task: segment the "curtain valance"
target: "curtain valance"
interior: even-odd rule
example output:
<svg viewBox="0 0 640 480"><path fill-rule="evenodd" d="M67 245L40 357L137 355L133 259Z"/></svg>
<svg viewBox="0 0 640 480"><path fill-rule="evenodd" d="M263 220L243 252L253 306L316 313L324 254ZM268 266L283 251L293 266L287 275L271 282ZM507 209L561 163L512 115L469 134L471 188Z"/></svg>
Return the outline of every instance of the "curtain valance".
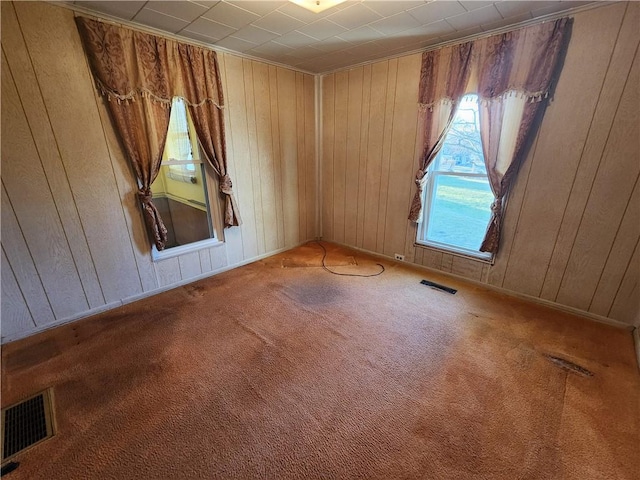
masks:
<svg viewBox="0 0 640 480"><path fill-rule="evenodd" d="M444 103L453 104L466 89L471 71L472 59L472 43L469 42L423 53L419 87L419 104L422 110L431 109L438 103Z"/></svg>
<svg viewBox="0 0 640 480"><path fill-rule="evenodd" d="M525 98L529 101L539 101L549 95L553 75L569 18L563 18L556 21L543 23L461 44L423 53L418 102L421 110L428 109L439 103L455 103L458 99L454 94L459 78L467 78L468 82L464 88L465 92L476 92L482 101L499 97L516 96Z"/></svg>
<svg viewBox="0 0 640 480"><path fill-rule="evenodd" d="M180 96L189 106L201 106L207 102L222 108L224 103L216 55L214 51L114 25L84 17L77 17L76 21L91 65L97 87L103 96L122 102L134 101L144 96L170 107L173 97ZM202 81L206 88L200 89L188 89L194 75ZM179 67L185 63L191 65L191 70Z"/></svg>

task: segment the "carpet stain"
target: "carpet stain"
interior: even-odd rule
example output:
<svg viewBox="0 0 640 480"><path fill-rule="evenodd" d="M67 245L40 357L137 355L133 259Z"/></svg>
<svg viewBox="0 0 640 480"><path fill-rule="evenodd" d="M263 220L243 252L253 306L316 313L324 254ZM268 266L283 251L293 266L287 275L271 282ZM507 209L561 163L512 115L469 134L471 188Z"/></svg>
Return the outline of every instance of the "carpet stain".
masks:
<svg viewBox="0 0 640 480"><path fill-rule="evenodd" d="M184 287L183 287L187 294L195 298L203 297L206 291L206 289L204 286L196 284L191 284L193 285L188 285Z"/></svg>
<svg viewBox="0 0 640 480"><path fill-rule="evenodd" d="M583 367L568 360L564 359L560 357L549 355L545 355L546 358L556 365L563 369L577 374L586 377L590 377L594 375L591 371Z"/></svg>
<svg viewBox="0 0 640 480"><path fill-rule="evenodd" d="M4 360L7 367L11 369L25 369L45 362L61 354L61 350L57 342L52 339L46 339L33 345L29 345L24 348L17 350L6 356Z"/></svg>
<svg viewBox="0 0 640 480"><path fill-rule="evenodd" d="M307 268L311 267L318 268L322 267L322 258L316 258L310 259L306 258L287 258L282 259L282 268ZM346 266L359 265L353 256L348 256L340 259L332 259L331 261L325 260L325 266L330 267Z"/></svg>
<svg viewBox="0 0 640 480"><path fill-rule="evenodd" d="M333 284L329 283L324 284L316 283L298 283L298 284L283 288L283 293L289 298L303 305L317 306L322 305L327 305L336 303L343 295L340 289Z"/></svg>
<svg viewBox="0 0 640 480"><path fill-rule="evenodd" d="M511 349L505 354L505 358L506 358L515 365L522 369L526 369L530 368L538 356L537 352L527 344L520 343Z"/></svg>

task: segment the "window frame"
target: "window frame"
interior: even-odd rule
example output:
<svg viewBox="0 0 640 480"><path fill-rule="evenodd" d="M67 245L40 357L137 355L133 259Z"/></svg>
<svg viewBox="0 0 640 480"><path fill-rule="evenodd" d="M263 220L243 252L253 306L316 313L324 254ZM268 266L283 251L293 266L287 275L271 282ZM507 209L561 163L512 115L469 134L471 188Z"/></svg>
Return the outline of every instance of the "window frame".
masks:
<svg viewBox="0 0 640 480"><path fill-rule="evenodd" d="M495 260L495 255L490 252L483 252L427 239L427 230L432 212L431 208L434 202L435 190L435 186L439 176L465 177L472 178L485 178L490 187L487 173L460 172L436 170L435 167L439 165L440 157L444 149L441 149L432 163L428 166L426 176L426 183L422 193L423 215L422 221L418 224L416 234L416 246L422 247L486 263L493 264ZM465 94L462 98L471 95L478 95L470 92Z"/></svg>
<svg viewBox="0 0 640 480"><path fill-rule="evenodd" d="M214 212L222 213L222 204L218 195L213 194L219 189L219 183L212 166L207 161L203 152L188 109L185 104L185 114L189 137L191 144L191 159L185 159L165 158L164 150L161 168L167 166L191 164L199 165L202 170L202 175L205 198L209 204L205 205L211 236L212 237L182 245L166 248L160 251L151 239L151 255L153 263L200 250L217 246L224 244L224 235L222 226L221 215L215 215ZM184 101L182 97L175 96L174 98L180 98Z"/></svg>

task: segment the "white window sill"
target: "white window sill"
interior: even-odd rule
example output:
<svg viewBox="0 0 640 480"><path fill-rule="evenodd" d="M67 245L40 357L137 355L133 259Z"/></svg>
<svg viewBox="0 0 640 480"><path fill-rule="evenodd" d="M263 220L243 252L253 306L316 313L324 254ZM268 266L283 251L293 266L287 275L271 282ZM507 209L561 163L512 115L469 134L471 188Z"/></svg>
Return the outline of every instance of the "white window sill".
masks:
<svg viewBox="0 0 640 480"><path fill-rule="evenodd" d="M159 252L154 244L151 251L152 259L155 263L156 262L193 252L208 248L224 245L224 243L216 238L211 238L181 246L173 247L160 251Z"/></svg>
<svg viewBox="0 0 640 480"><path fill-rule="evenodd" d="M416 241L414 246L427 249L452 255L470 259L479 262L486 263L492 265L494 264L494 255L490 253L476 252L464 249L460 249L447 245L423 241Z"/></svg>

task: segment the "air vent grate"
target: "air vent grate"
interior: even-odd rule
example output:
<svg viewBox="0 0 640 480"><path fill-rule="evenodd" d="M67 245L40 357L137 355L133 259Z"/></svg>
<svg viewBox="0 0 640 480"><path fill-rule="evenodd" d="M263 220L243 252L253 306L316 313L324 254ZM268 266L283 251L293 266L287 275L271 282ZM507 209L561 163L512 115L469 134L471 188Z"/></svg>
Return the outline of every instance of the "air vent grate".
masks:
<svg viewBox="0 0 640 480"><path fill-rule="evenodd" d="M1 427L2 439L2 463L18 453L54 435L51 395L51 391L47 390L12 406L2 409L2 423Z"/></svg>
<svg viewBox="0 0 640 480"><path fill-rule="evenodd" d="M428 286L434 289L440 290L451 294L455 294L458 290L437 283L426 280L422 280L420 283L424 285Z"/></svg>

